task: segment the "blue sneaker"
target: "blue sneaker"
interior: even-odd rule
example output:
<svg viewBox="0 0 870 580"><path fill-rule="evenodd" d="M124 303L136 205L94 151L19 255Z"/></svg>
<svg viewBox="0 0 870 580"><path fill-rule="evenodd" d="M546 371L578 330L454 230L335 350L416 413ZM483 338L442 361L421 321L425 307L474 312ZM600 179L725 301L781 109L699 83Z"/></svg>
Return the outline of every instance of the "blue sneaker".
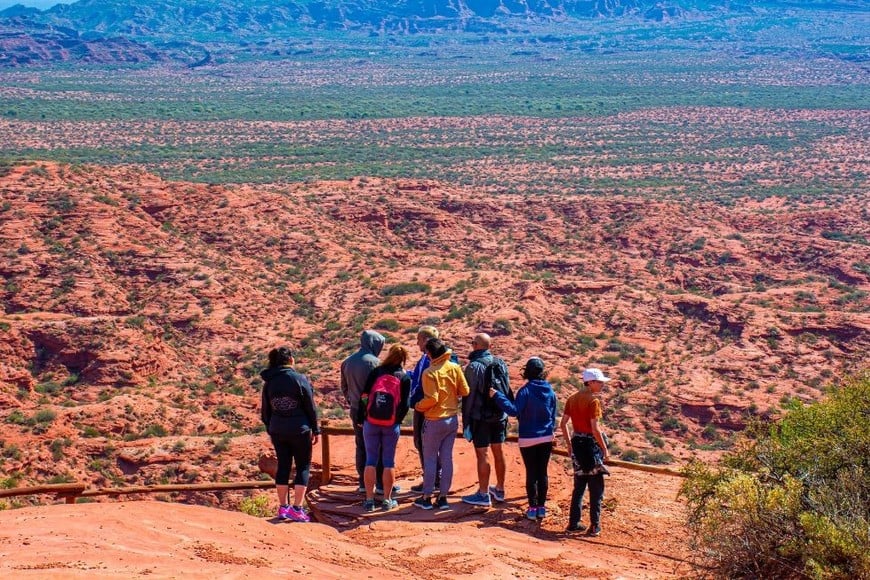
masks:
<svg viewBox="0 0 870 580"><path fill-rule="evenodd" d="M539 506L536 511L537 513L537 519L541 520L545 518L547 514L546 508L543 506Z"/></svg>
<svg viewBox="0 0 870 580"><path fill-rule="evenodd" d="M491 502L490 495L487 493L482 493L478 492L471 495L461 497L461 502L477 506L487 507L491 507L492 503Z"/></svg>
<svg viewBox="0 0 870 580"><path fill-rule="evenodd" d="M373 499L368 499L363 502L363 507L365 512L374 512L375 510L375 503Z"/></svg>
<svg viewBox="0 0 870 580"><path fill-rule="evenodd" d="M495 502L500 503L505 501L505 490L499 490L496 486L492 485L488 487L489 494Z"/></svg>
<svg viewBox="0 0 870 580"><path fill-rule="evenodd" d="M382 511L386 512L398 508L398 502L394 499L383 499L381 507Z"/></svg>
<svg viewBox="0 0 870 580"><path fill-rule="evenodd" d="M537 508L534 506L530 506L526 512L526 517L528 520L535 521L537 517Z"/></svg>

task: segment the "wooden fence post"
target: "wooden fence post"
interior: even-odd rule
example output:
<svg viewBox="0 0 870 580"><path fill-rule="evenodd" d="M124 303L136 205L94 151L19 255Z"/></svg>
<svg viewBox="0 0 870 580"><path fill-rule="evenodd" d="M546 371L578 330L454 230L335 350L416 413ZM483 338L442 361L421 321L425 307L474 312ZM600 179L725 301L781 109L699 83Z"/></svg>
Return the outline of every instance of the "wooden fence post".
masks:
<svg viewBox="0 0 870 580"><path fill-rule="evenodd" d="M321 443L322 461L321 482L324 486L329 483L331 479L330 452L329 445L329 421L325 419L321 421Z"/></svg>

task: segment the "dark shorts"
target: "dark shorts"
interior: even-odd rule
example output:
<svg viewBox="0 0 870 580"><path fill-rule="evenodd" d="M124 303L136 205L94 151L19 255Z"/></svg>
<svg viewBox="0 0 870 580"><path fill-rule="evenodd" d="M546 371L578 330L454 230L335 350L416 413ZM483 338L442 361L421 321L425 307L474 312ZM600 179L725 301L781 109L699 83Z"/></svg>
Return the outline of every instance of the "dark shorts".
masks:
<svg viewBox="0 0 870 580"><path fill-rule="evenodd" d="M475 421L472 425L472 440L474 448L486 448L493 444L501 444L505 442L507 434L507 420L495 422Z"/></svg>

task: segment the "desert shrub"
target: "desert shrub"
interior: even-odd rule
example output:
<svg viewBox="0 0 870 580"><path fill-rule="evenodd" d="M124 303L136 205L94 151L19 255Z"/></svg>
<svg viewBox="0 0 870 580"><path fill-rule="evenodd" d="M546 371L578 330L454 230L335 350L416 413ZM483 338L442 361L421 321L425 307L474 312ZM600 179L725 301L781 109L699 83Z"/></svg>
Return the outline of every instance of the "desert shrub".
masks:
<svg viewBox="0 0 870 580"><path fill-rule="evenodd" d="M272 509L269 504L269 498L265 495L259 495L255 497L244 498L239 504L239 509L241 512L254 517L267 517L272 515Z"/></svg>
<svg viewBox="0 0 870 580"><path fill-rule="evenodd" d="M399 329L400 327L399 323L395 319L389 318L378 320L374 325L374 328L378 330L395 331Z"/></svg>
<svg viewBox="0 0 870 580"><path fill-rule="evenodd" d="M450 310L444 318L445 321L450 321L464 318L472 314L482 308L482 305L476 302L469 302L460 306L451 305Z"/></svg>
<svg viewBox="0 0 870 580"><path fill-rule="evenodd" d="M640 458L640 454L637 450L631 449L627 449L620 454L620 458L625 461L633 462L637 462Z"/></svg>
<svg viewBox="0 0 870 580"><path fill-rule="evenodd" d="M384 296L395 296L419 293L424 293L428 294L431 290L431 286L421 282L406 282L383 287L380 292Z"/></svg>
<svg viewBox="0 0 870 580"><path fill-rule="evenodd" d="M870 460L870 372L831 391L827 400L807 406L794 399L782 421L774 425L760 423L749 430L741 445L724 456L721 467L714 468L695 462L686 469L688 477L681 490L688 503L688 523L698 552L718 577L726 578L870 578Z"/></svg>
<svg viewBox="0 0 870 580"><path fill-rule="evenodd" d="M56 417L55 412L49 409L43 409L36 412L32 418L32 422L36 424L48 424L54 421Z"/></svg>
<svg viewBox="0 0 870 580"><path fill-rule="evenodd" d="M153 423L146 426L146 427L140 435L140 438L161 437L165 437L168 432L164 426L156 423Z"/></svg>
<svg viewBox="0 0 870 580"><path fill-rule="evenodd" d="M494 320L493 328L493 332L498 335L510 335L513 331L513 324L511 320L502 318Z"/></svg>

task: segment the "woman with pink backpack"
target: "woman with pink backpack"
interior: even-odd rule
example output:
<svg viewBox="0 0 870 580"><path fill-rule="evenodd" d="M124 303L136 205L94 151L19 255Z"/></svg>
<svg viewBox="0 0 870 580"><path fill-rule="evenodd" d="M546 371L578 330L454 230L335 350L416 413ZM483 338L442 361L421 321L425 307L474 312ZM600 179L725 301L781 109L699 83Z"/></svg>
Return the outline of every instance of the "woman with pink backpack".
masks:
<svg viewBox="0 0 870 580"><path fill-rule="evenodd" d="M389 350L385 360L377 367L372 370L363 389L357 422L362 424L366 455L364 478L366 498L363 503L364 511L371 512L375 510L375 490L376 468L380 456L383 462L383 499L380 506L383 511L389 511L396 508L398 504L392 496L395 473L395 461L396 449L400 434L400 427L409 410L408 404L411 380L403 369L408 357L407 349L395 343Z"/></svg>

